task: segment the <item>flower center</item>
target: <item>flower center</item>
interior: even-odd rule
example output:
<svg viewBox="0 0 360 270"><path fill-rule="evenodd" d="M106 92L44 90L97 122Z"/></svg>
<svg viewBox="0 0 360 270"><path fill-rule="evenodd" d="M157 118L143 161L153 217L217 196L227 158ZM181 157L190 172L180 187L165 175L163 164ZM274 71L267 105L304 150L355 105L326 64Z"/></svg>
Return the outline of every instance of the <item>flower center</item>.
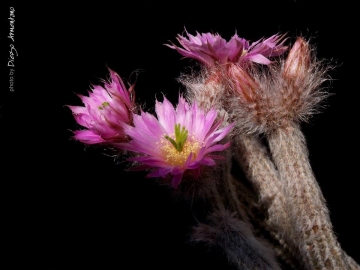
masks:
<svg viewBox="0 0 360 270"><path fill-rule="evenodd" d="M103 110L105 107L110 106L109 102L104 102L99 106L98 107L99 110Z"/></svg>
<svg viewBox="0 0 360 270"><path fill-rule="evenodd" d="M202 145L192 136L188 141L188 132L184 127L180 128L180 124L175 124L175 134L171 136L166 135L161 139L160 144L161 151L164 156L166 162L174 166L180 166L184 164L192 152L193 155L191 160L195 160L198 152Z"/></svg>

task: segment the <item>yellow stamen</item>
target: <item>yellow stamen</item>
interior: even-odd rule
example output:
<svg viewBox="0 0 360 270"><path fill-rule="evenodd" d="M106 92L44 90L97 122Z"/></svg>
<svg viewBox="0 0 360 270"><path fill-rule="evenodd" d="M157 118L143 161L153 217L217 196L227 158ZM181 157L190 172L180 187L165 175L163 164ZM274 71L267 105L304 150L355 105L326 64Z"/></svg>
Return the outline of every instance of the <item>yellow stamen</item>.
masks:
<svg viewBox="0 0 360 270"><path fill-rule="evenodd" d="M191 153L193 153L192 160L195 160L198 152L201 147L201 143L199 143L192 135L192 137L189 141L189 139L185 142L183 147L181 151L178 151L174 146L168 139L162 138L159 145L161 152L163 155L166 162L174 166L180 166L184 164L188 158ZM169 136L173 138L174 138L174 134L173 136Z"/></svg>

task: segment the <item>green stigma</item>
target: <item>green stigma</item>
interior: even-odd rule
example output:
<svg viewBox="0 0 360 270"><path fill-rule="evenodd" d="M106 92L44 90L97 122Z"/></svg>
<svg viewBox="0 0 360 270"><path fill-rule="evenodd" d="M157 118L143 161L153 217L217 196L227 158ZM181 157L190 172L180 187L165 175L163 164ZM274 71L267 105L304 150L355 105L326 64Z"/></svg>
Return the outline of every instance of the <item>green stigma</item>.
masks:
<svg viewBox="0 0 360 270"><path fill-rule="evenodd" d="M180 130L180 124L175 124L175 140L166 135L164 136L175 148L178 152L181 152L188 137L188 129L187 131L184 126Z"/></svg>
<svg viewBox="0 0 360 270"><path fill-rule="evenodd" d="M103 110L106 106L110 106L109 102L104 102L99 106L98 107L99 110Z"/></svg>

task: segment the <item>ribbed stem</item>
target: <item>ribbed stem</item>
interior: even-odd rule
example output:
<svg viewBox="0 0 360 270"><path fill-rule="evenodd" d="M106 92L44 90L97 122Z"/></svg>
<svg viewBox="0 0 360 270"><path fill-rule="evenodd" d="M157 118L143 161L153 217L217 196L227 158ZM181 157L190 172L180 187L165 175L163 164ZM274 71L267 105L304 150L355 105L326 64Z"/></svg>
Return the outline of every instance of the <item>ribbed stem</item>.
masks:
<svg viewBox="0 0 360 270"><path fill-rule="evenodd" d="M284 245L280 239L277 239L275 234L279 232L274 231L274 228L270 227L265 217L267 210L259 203L258 194L255 193L256 191L246 183L243 181L248 182L244 178L240 178L236 175L232 175L232 178L237 191L238 197L248 217L250 222L254 228L254 234L262 237L267 239L271 245L276 255L284 264L293 269L301 269L299 263Z"/></svg>
<svg viewBox="0 0 360 270"><path fill-rule="evenodd" d="M289 215L291 225L293 229L293 243L298 246L299 253L299 258L305 265L306 269L351 269L346 257L337 240L334 234L327 207L323 195L310 167L307 150L304 137L299 126L295 124L286 128L276 130L268 136L269 145L275 165L277 166L281 181L283 182L283 193L287 199L286 209Z"/></svg>
<svg viewBox="0 0 360 270"><path fill-rule="evenodd" d="M224 170L225 177L227 181L219 184L223 184L224 188L227 192L230 199L230 203L229 208L238 213L238 218L243 221L248 225L251 230L254 230L251 220L256 222L256 225L260 225L264 230L271 231L269 225L265 222L256 217L256 214L252 213L252 209L246 209L246 205L251 205L251 208L253 208L258 204L256 201L257 196L251 196L251 191L243 185L240 180L235 177L231 172L232 156L230 149L226 151L225 156L227 161ZM294 269L297 269L293 260L294 257L288 254L287 250L284 250L282 246L279 243L284 241L277 239L279 241L275 243L273 242L267 244L271 245L276 255L282 259L286 263ZM247 202L244 204L245 200ZM285 243L282 245L286 245Z"/></svg>
<svg viewBox="0 0 360 270"><path fill-rule="evenodd" d="M279 175L273 163L270 159L269 154L266 148L256 136L238 135L235 139L235 146L234 150L235 154L235 159L243 170L247 178L251 183L256 191L258 192L259 202L266 210L266 219L261 222L263 227L268 231L281 248L278 251L284 260L289 262L294 260L297 251L291 240L293 229L290 224L288 214L286 210L286 199L283 193L283 184L280 180Z"/></svg>
<svg viewBox="0 0 360 270"><path fill-rule="evenodd" d="M346 258L350 266L350 269L353 270L360 270L360 265L351 257L346 254L345 253L346 257Z"/></svg>

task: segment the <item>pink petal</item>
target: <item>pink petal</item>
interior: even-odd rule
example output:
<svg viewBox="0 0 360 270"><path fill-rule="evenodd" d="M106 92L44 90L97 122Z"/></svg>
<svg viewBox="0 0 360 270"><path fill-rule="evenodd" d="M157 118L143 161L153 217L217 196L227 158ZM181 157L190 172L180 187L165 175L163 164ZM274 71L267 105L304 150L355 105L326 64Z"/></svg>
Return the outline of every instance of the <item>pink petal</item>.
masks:
<svg viewBox="0 0 360 270"><path fill-rule="evenodd" d="M92 119L91 118L88 114L76 114L78 115L74 115L74 117L77 123L87 128L90 128L91 126Z"/></svg>
<svg viewBox="0 0 360 270"><path fill-rule="evenodd" d="M80 130L73 132L75 133L74 138L84 143L89 144L93 144L105 142L105 141L102 137L90 130Z"/></svg>
<svg viewBox="0 0 360 270"><path fill-rule="evenodd" d="M165 96L164 97L163 103L156 101L155 108L156 113L158 118L158 120L167 133L168 134L172 134L174 133L175 121L175 110L172 104L167 100Z"/></svg>
<svg viewBox="0 0 360 270"><path fill-rule="evenodd" d="M214 145L208 148L207 149L205 153L206 154L211 152L215 152L222 151L230 146L230 142L225 143L227 144L222 145L220 144Z"/></svg>
<svg viewBox="0 0 360 270"><path fill-rule="evenodd" d="M267 65L268 65L272 62L269 59L260 54L254 54L256 55L251 55L247 56L248 59L256 63Z"/></svg>
<svg viewBox="0 0 360 270"><path fill-rule="evenodd" d="M179 185L181 182L183 175L184 174L180 173L175 175L174 175L172 179L172 186L175 188L173 189L177 189Z"/></svg>
<svg viewBox="0 0 360 270"><path fill-rule="evenodd" d="M207 166L212 166L216 165L216 162L212 159L208 157L205 157L205 158L201 160L201 163Z"/></svg>
<svg viewBox="0 0 360 270"><path fill-rule="evenodd" d="M67 107L71 109L71 111L75 114L87 114L88 112L86 108L82 106L73 106L67 105Z"/></svg>
<svg viewBox="0 0 360 270"><path fill-rule="evenodd" d="M211 145L216 142L220 141L222 139L228 134L235 124L235 122L231 124L230 124L227 126L216 131L210 136L206 142L206 145Z"/></svg>

